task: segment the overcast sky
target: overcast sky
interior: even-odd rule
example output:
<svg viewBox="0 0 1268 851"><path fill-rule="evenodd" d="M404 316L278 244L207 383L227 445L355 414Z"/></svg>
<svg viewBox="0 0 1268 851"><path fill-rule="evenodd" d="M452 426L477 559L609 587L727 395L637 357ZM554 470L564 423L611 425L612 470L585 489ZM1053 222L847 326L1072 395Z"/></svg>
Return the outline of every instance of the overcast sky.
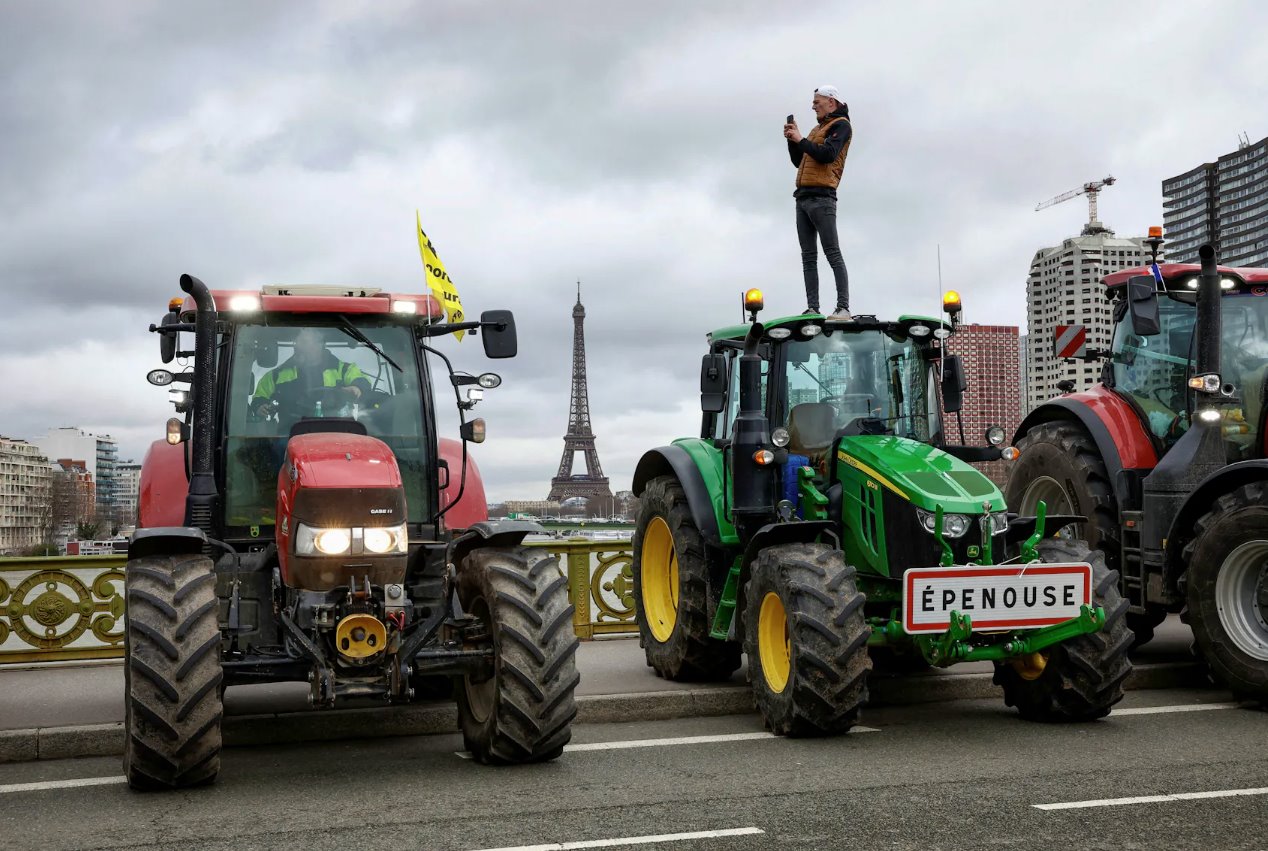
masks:
<svg viewBox="0 0 1268 851"><path fill-rule="evenodd" d="M1088 211L1082 198L1036 213L1035 203L1112 173L1119 181L1100 196L1101 219L1125 237L1161 223L1160 181L1236 148L1238 134L1268 136L1268 74L1264 73L1268 12L1263 3L745 2L224 2L0 0L0 276L7 305L0 313L0 351L6 377L0 434L31 439L50 426L75 425L118 437L122 456L140 458L170 412L165 393L143 379L159 362L157 337L147 333L186 271L219 288L278 283L356 283L409 292L424 285L412 223L417 208L471 315L495 307L516 311L521 355L513 361L486 362L477 340L443 344L462 369L498 369L506 380L477 410L489 423L489 442L475 450L492 499L544 497L560 459L568 409L572 305L580 278L587 319L591 407L601 462L615 490L626 489L643 450L698 431L698 365L706 331L738 319L738 292L754 284L766 290L769 316L798 312L805 307L782 118L791 111L808 130L814 86L834 83L847 99L856 132L840 192L839 222L855 311L882 315L936 310L938 244L945 284L963 291L967 321L1025 325L1024 282L1034 250L1077 233ZM825 306L832 275L822 263Z"/></svg>

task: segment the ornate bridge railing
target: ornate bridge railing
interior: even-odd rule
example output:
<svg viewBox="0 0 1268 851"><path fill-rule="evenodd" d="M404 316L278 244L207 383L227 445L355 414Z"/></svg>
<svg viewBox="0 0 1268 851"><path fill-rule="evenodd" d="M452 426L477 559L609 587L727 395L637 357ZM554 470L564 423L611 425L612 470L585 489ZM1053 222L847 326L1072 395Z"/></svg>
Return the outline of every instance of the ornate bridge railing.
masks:
<svg viewBox="0 0 1268 851"><path fill-rule="evenodd" d="M606 541L562 542L530 542L530 546L545 548L557 556L569 579L570 596L575 606L574 628L578 637L586 641L599 634L636 633L632 579L632 553L629 541Z"/></svg>
<svg viewBox="0 0 1268 851"><path fill-rule="evenodd" d="M42 662L119 658L123 657L125 556L75 556L38 558L0 558L0 665ZM581 639L592 639L595 635L635 632L632 589L632 556L628 542L545 542L530 543L554 553L568 574L570 594L575 606L574 629Z"/></svg>
<svg viewBox="0 0 1268 851"><path fill-rule="evenodd" d="M0 664L112 658L123 656L124 570L125 558L121 556L72 556L0 560Z"/></svg>

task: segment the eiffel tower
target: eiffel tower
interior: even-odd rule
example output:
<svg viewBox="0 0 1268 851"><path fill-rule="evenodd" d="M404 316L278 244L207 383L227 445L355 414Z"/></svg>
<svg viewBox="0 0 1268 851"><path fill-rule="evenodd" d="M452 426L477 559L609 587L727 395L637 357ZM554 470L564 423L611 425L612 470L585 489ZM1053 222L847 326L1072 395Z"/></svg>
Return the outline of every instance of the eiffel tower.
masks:
<svg viewBox="0 0 1268 851"><path fill-rule="evenodd" d="M580 298L580 282L578 281L577 302L573 309L574 330L570 414L563 454L557 475L552 480L548 501L564 501L578 496L596 501L605 506L612 497L608 478L603 474L598 457L589 412L583 323L586 313ZM579 451L585 454L586 474L573 474L574 457Z"/></svg>

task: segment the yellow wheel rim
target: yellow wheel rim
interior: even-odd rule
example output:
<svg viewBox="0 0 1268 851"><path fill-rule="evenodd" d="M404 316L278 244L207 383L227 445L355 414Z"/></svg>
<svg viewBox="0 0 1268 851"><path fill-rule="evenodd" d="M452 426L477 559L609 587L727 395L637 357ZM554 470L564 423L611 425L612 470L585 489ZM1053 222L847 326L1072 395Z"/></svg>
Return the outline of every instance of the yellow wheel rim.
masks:
<svg viewBox="0 0 1268 851"><path fill-rule="evenodd" d="M676 625L679 594L679 567L672 534L663 517L655 516L650 522L644 534L640 565L642 606L644 616L655 640L662 643L668 641Z"/></svg>
<svg viewBox="0 0 1268 851"><path fill-rule="evenodd" d="M779 596L773 592L768 592L762 601L759 613L757 632L759 654L762 672L767 685L773 693L782 693L787 686L790 674L790 643L785 609Z"/></svg>
<svg viewBox="0 0 1268 851"><path fill-rule="evenodd" d="M1036 652L1011 660L1011 664L1022 679L1029 681L1037 680L1043 673L1048 661L1047 655L1041 652Z"/></svg>

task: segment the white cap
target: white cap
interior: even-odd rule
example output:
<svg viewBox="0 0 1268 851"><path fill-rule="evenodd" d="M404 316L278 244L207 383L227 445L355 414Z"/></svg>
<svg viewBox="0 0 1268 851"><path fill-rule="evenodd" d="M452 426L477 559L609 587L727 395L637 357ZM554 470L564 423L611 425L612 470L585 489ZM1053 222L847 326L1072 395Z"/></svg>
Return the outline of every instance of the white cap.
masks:
<svg viewBox="0 0 1268 851"><path fill-rule="evenodd" d="M831 85L824 85L815 89L815 94L834 99L840 103L844 103L844 102L837 88Z"/></svg>

